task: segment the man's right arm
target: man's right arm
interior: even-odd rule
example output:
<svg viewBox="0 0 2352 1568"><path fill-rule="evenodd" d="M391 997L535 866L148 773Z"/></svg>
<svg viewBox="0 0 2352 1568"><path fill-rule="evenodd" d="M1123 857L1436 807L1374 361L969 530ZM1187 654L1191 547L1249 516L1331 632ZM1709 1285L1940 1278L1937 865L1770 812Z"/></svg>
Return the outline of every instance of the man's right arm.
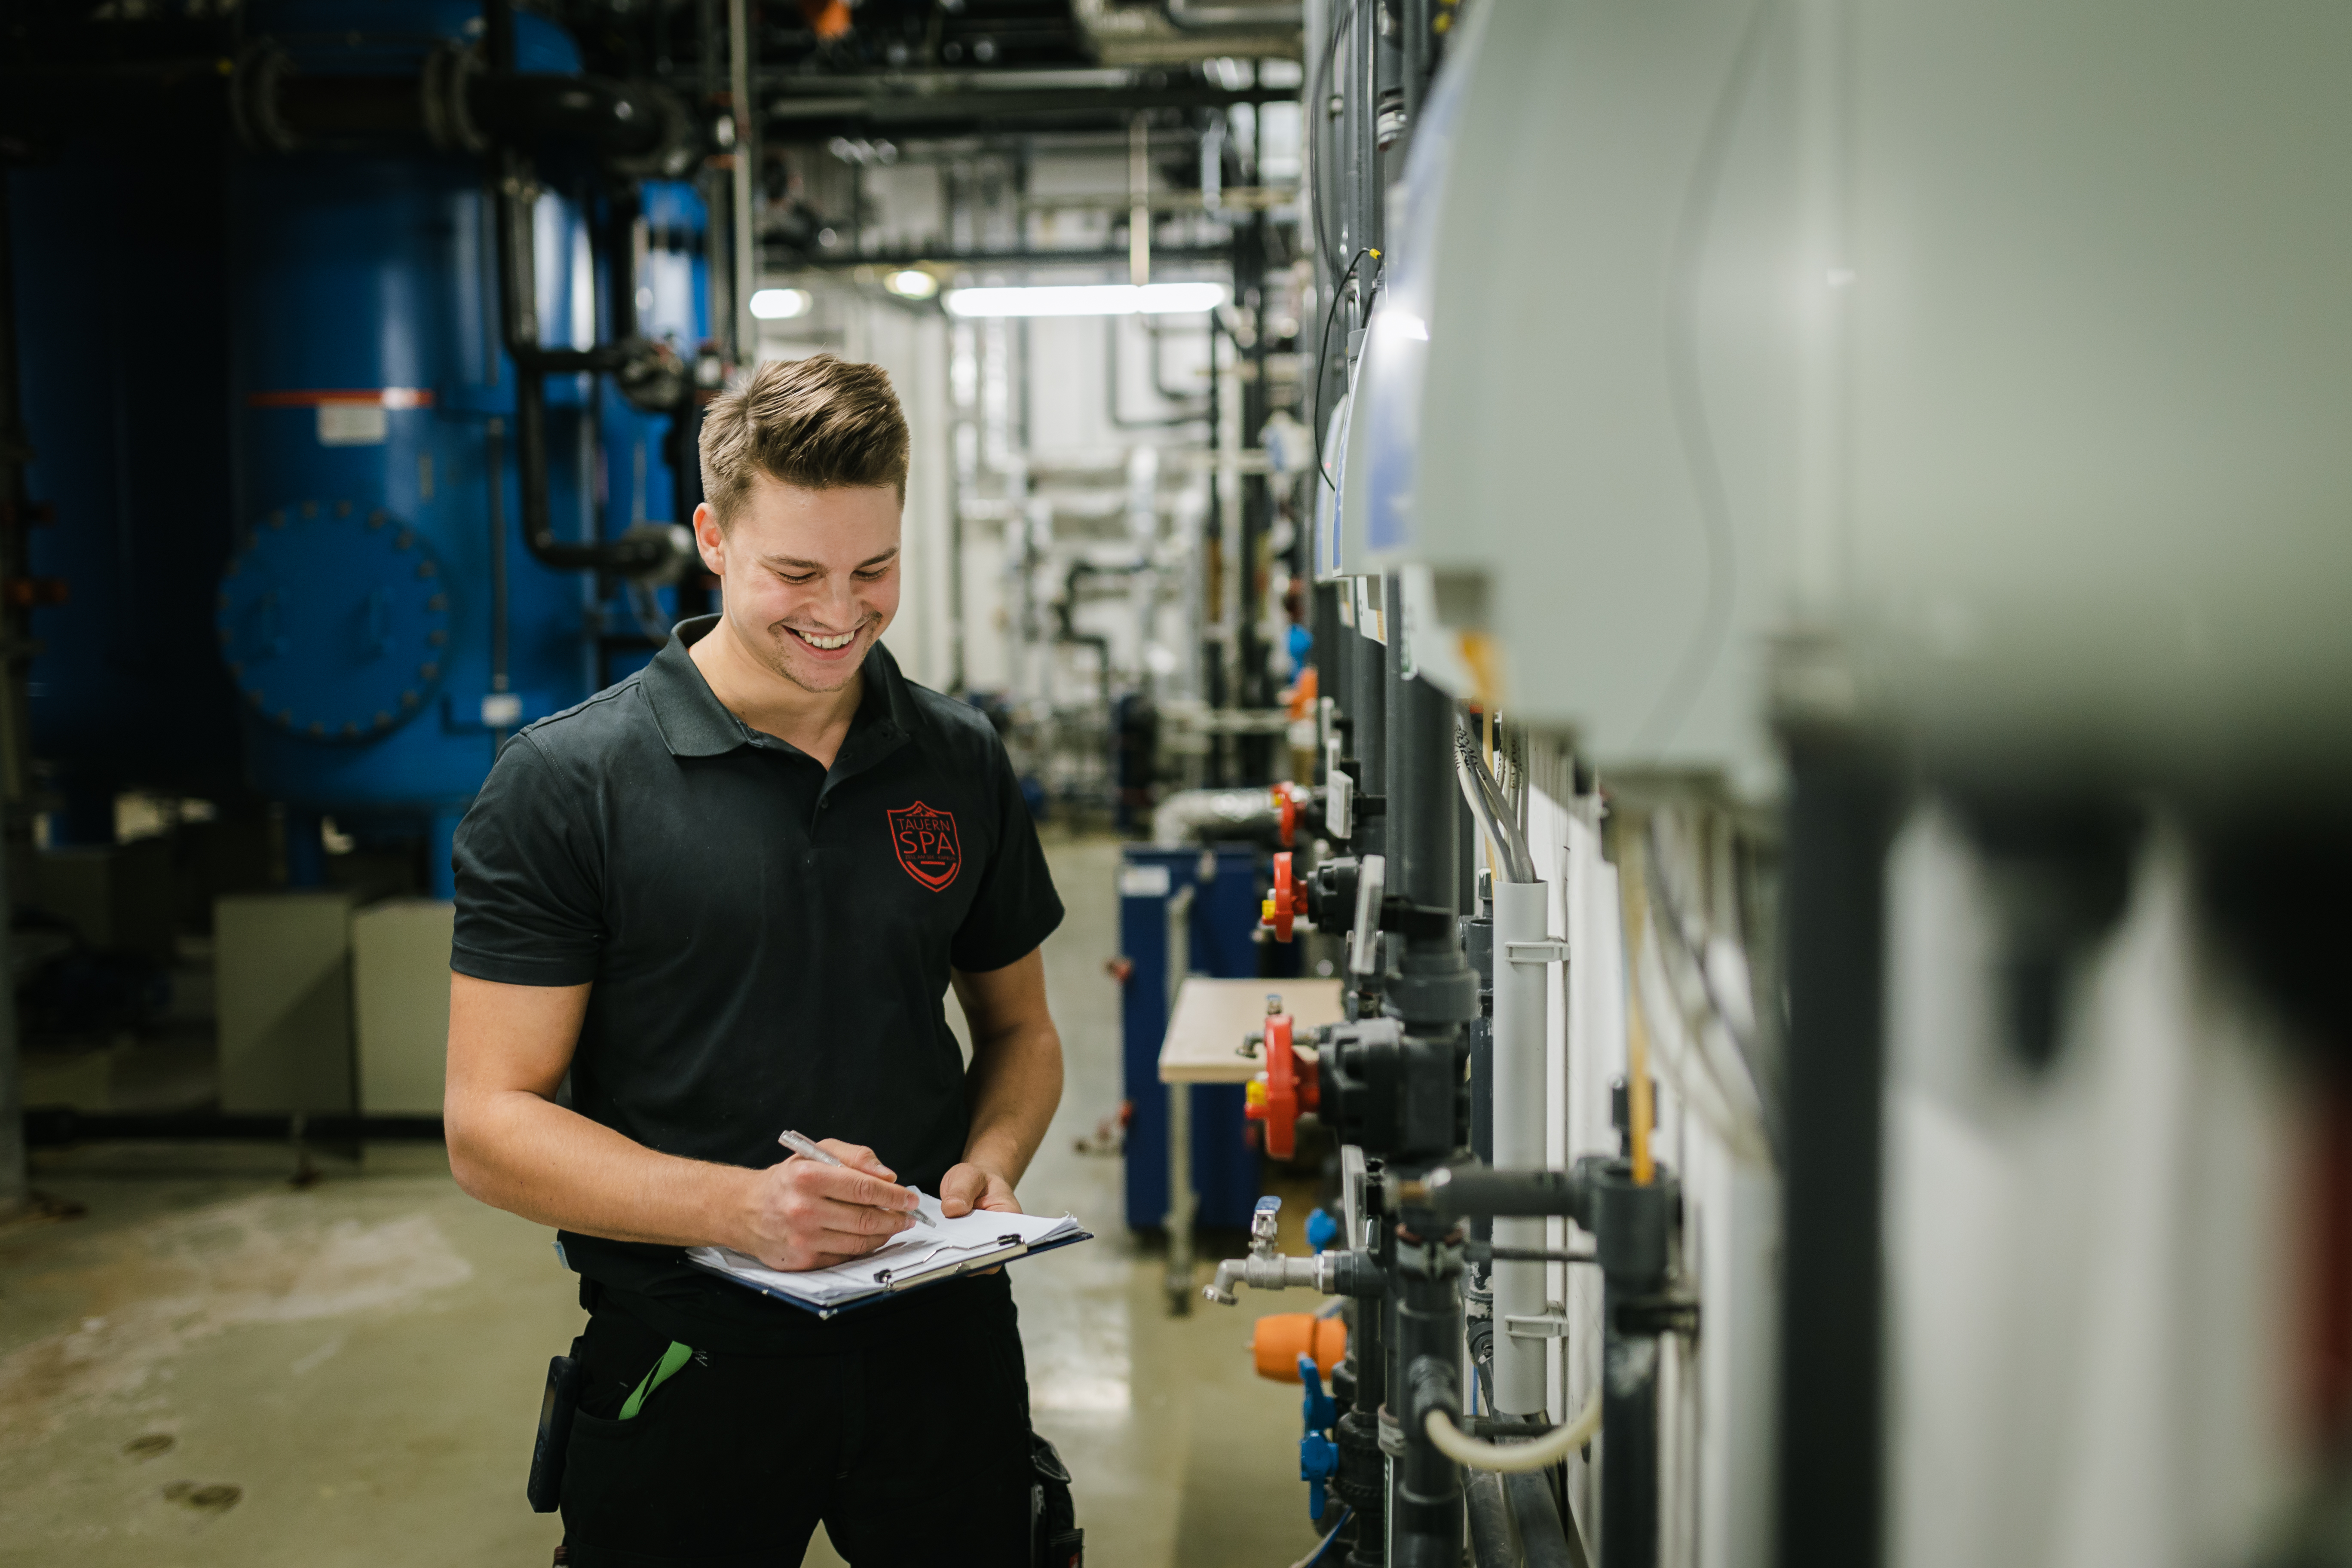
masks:
<svg viewBox="0 0 2352 1568"><path fill-rule="evenodd" d="M545 986L502 984L453 973L444 1122L453 1175L469 1196L540 1223L619 1240L679 1246L724 1245L783 1270L820 1268L869 1252L911 1224L912 1197L868 1150L827 1140L824 1146L847 1165L837 1169L795 1156L760 1171L661 1154L554 1102L585 1016L591 985Z"/></svg>

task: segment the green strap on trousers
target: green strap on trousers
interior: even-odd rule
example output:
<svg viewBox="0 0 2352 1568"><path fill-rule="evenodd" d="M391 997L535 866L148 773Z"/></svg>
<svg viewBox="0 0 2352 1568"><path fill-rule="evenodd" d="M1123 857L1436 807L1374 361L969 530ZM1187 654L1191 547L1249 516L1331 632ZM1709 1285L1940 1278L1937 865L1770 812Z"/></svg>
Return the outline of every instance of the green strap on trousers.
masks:
<svg viewBox="0 0 2352 1568"><path fill-rule="evenodd" d="M690 1346L673 1341L657 1363L634 1390L620 1410L618 1418L625 1421L637 1416L647 1397L685 1365L694 1353Z"/></svg>

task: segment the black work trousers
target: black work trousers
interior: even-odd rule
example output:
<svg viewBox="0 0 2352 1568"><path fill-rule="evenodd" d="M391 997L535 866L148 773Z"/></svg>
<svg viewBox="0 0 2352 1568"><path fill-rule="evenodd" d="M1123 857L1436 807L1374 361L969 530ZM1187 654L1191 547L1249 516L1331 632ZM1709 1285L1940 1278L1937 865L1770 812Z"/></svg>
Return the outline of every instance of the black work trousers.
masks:
<svg viewBox="0 0 2352 1568"><path fill-rule="evenodd" d="M599 1306L583 1334L581 1404L573 1420L561 1500L570 1563L576 1568L797 1568L820 1519L835 1548L856 1568L1029 1568L1032 1463L1024 1357L1010 1293L998 1288L971 1314L927 1322L921 1338L838 1353L757 1356L702 1351L653 1391L629 1420L617 1418L623 1405L672 1342L619 1310Z"/></svg>

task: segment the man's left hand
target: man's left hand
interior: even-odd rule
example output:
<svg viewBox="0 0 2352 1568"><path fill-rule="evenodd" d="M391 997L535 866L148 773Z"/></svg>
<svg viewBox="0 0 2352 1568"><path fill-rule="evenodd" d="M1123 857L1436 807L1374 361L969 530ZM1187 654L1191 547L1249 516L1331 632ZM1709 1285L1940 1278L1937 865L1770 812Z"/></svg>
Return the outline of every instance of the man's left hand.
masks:
<svg viewBox="0 0 2352 1568"><path fill-rule="evenodd" d="M940 1180L939 1192L942 1215L949 1218L959 1217L975 1210L1022 1213L1012 1184L998 1174L972 1163L962 1163L951 1167Z"/></svg>

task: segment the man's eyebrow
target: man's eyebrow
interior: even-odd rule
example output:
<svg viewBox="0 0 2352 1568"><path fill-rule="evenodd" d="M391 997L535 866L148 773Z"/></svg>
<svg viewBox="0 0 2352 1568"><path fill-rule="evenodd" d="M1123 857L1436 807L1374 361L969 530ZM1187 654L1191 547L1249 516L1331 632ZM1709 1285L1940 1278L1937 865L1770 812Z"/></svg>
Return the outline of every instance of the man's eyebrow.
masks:
<svg viewBox="0 0 2352 1568"><path fill-rule="evenodd" d="M761 564L809 572L821 572L826 569L824 563L814 561L772 554L761 556ZM895 546L857 564L853 571L866 571L886 563L900 553L900 548Z"/></svg>

